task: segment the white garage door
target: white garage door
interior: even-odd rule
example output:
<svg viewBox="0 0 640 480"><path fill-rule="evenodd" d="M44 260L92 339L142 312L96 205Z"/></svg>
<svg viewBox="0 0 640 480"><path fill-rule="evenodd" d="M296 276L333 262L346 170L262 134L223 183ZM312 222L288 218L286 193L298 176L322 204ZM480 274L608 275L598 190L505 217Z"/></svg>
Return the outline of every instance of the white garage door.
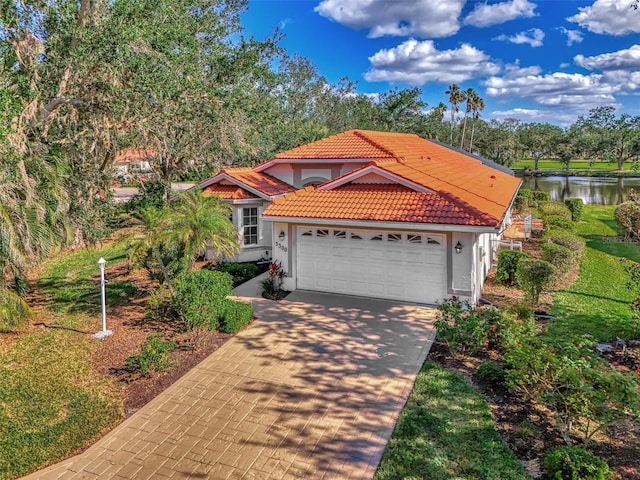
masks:
<svg viewBox="0 0 640 480"><path fill-rule="evenodd" d="M432 303L443 300L446 291L445 236L431 233L369 230L358 230L310 227L297 227L297 287L304 289L424 303Z"/></svg>

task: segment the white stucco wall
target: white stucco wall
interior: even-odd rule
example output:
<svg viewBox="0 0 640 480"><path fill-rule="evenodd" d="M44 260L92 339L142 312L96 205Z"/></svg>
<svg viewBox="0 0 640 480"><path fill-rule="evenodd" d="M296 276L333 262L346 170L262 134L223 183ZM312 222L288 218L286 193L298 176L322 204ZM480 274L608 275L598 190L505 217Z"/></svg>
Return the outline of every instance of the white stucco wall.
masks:
<svg viewBox="0 0 640 480"><path fill-rule="evenodd" d="M293 170L290 164L277 164L269 168L264 172L285 182L293 186Z"/></svg>
<svg viewBox="0 0 640 480"><path fill-rule="evenodd" d="M273 234L272 239L273 243L272 256L273 261L280 263L285 273L285 277L283 281L283 289L291 291L296 289L294 258L292 248L295 247L295 226L284 223L274 222L272 230ZM284 231L284 239L280 240L280 233Z"/></svg>
<svg viewBox="0 0 640 480"><path fill-rule="evenodd" d="M451 236L451 284L452 294L461 297L467 297L471 292L471 298L473 295L472 291L474 284L473 273L474 243L474 235L469 233L460 233L454 232ZM461 254L456 253L455 247L458 241L462 246Z"/></svg>

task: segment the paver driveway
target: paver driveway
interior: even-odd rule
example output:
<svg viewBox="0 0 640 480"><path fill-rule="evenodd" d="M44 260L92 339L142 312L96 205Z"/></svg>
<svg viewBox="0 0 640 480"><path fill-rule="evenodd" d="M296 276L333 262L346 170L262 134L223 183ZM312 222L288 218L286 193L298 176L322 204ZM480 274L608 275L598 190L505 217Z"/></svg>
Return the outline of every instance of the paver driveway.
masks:
<svg viewBox="0 0 640 480"><path fill-rule="evenodd" d="M32 475L27 478L119 478L130 479L195 478L226 479L371 479L415 378L429 350L434 333L432 324L433 310L383 301L307 292L295 292L282 302L253 299L258 320L227 343L160 395L83 453Z"/></svg>

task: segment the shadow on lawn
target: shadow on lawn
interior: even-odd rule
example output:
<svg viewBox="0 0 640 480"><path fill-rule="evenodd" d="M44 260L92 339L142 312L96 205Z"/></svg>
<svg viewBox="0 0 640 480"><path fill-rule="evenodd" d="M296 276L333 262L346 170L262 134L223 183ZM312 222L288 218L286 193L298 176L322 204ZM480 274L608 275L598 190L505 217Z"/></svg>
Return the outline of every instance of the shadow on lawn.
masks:
<svg viewBox="0 0 640 480"><path fill-rule="evenodd" d="M77 313L95 314L100 312L101 304L101 290L99 276L98 278L69 280L57 278L43 278L37 284L43 291L47 299L40 302L56 313L71 314ZM107 307L114 307L126 302L136 293L137 287L130 281L107 281L105 292Z"/></svg>

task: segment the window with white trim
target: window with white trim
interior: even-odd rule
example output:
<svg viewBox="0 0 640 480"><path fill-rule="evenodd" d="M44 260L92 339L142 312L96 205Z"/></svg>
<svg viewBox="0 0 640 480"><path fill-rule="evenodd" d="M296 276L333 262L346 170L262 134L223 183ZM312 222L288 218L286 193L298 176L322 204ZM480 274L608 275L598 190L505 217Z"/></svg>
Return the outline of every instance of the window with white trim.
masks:
<svg viewBox="0 0 640 480"><path fill-rule="evenodd" d="M259 208L255 207L242 208L242 213L243 237L243 241L244 245L256 245L258 242L258 209Z"/></svg>

